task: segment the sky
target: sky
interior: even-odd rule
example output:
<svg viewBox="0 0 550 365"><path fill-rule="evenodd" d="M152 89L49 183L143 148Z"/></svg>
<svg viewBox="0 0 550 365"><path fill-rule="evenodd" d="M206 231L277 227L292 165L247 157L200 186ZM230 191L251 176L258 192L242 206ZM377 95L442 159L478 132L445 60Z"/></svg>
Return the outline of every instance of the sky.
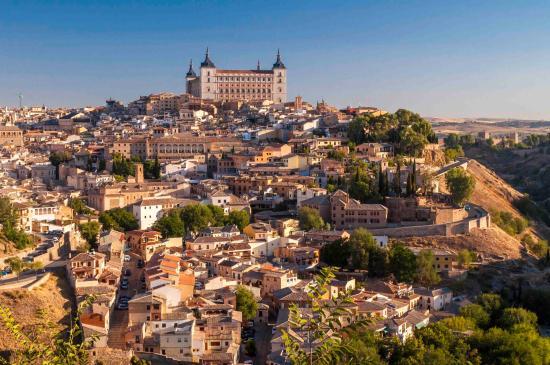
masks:
<svg viewBox="0 0 550 365"><path fill-rule="evenodd" d="M404 108L432 117L497 117L501 118L550 119L550 1L468 1L317 0L227 1L143 1L107 0L68 1L0 0L0 105L16 106L21 91L24 105L71 106L103 105L108 97L127 102L150 93L165 91L185 93L185 75L191 57L197 66L204 57L205 48L209 47L212 61L220 68L255 68L257 60L264 67L271 67L278 47L287 67L289 100L298 95L313 103L322 99L340 107L351 105L376 106L391 111Z"/></svg>

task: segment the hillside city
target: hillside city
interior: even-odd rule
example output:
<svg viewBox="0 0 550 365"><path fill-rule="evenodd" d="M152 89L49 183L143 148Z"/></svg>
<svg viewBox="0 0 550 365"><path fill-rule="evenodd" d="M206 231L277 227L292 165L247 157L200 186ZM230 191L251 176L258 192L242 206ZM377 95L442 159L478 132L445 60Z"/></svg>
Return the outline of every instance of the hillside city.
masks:
<svg viewBox="0 0 550 365"><path fill-rule="evenodd" d="M185 93L158 93L142 96L126 104L110 98L102 106L71 108L20 105L0 108L0 307L2 356L12 364L58 363L49 356L64 356L75 364L397 364L550 364L548 300L550 296L549 214L546 206L514 188L510 179L497 175L486 161L489 153L517 154L516 161L527 161L530 155L550 155L550 134L480 132L476 134L438 133L430 121L410 110L387 111L377 107L353 106L338 108L323 100L314 102L288 97L286 59L277 51L272 67L237 70L219 69L208 49L200 65L189 64L185 78Z"/></svg>

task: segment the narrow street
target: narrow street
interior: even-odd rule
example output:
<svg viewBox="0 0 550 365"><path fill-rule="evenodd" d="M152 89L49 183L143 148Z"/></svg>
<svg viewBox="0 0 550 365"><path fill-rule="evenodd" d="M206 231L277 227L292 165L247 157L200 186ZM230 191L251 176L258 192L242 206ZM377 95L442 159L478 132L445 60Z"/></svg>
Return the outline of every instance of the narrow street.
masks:
<svg viewBox="0 0 550 365"><path fill-rule="evenodd" d="M255 335L256 351L256 357L254 361L254 365L261 365L266 364L267 356L270 352L270 346L272 334L271 331L273 327L270 325L262 324L258 325L254 327L256 331Z"/></svg>
<svg viewBox="0 0 550 365"><path fill-rule="evenodd" d="M108 343L109 347L122 349L126 348L124 337L125 332L128 326L128 310L118 310L118 298L121 296L127 296L131 298L137 294L146 291L141 288L141 283L140 279L143 269L137 268L137 263L140 258L137 254L129 253L131 260L130 262L124 262L121 279L127 278L129 283L128 289L120 289L120 284L118 291L117 300L115 304L115 308L111 317ZM131 270L131 274L129 277L124 275L127 269Z"/></svg>

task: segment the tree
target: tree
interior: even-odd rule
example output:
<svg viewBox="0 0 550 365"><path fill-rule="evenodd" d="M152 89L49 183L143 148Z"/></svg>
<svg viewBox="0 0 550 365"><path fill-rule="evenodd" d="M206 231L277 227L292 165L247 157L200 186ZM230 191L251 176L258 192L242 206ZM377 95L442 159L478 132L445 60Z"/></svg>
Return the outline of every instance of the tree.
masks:
<svg viewBox="0 0 550 365"><path fill-rule="evenodd" d="M231 211L228 216L227 219L227 224L232 224L236 225L241 232L242 232L245 227L250 224L250 217L249 213L245 210L242 210L238 211Z"/></svg>
<svg viewBox="0 0 550 365"><path fill-rule="evenodd" d="M454 133L450 133L447 137L444 138L445 146L448 148L455 148L459 146L460 142L460 138L458 134Z"/></svg>
<svg viewBox="0 0 550 365"><path fill-rule="evenodd" d="M203 229L215 223L214 216L212 210L205 205L201 204L186 205L181 211L181 218L184 224L184 228L186 233L192 232L193 233L197 233Z"/></svg>
<svg viewBox="0 0 550 365"><path fill-rule="evenodd" d="M391 246L389 254L389 270L395 277L399 282L406 282L410 283L413 281L417 271L417 266L416 257L414 253L409 249L401 243L396 243Z"/></svg>
<svg viewBox="0 0 550 365"><path fill-rule="evenodd" d="M6 238L11 242L12 242L17 249L23 249L29 246L33 243L32 237L24 232L22 229L18 229L18 215L17 211L13 206L8 197L0 197L0 223L2 226L2 230Z"/></svg>
<svg viewBox="0 0 550 365"><path fill-rule="evenodd" d="M72 156L69 152L65 151L55 151L50 154L49 159L51 164L56 167L56 179L59 179L59 167L61 164L69 161L72 160Z"/></svg>
<svg viewBox="0 0 550 365"><path fill-rule="evenodd" d="M38 262L26 262L22 261L20 257L15 256L9 258L5 260L5 262L17 276L17 280L19 281L21 273L27 270L36 270L41 268L42 267L42 263Z"/></svg>
<svg viewBox="0 0 550 365"><path fill-rule="evenodd" d="M307 231L314 229L323 229L325 223L318 211L312 208L307 207L303 207L299 209L298 216L299 220L300 228Z"/></svg>
<svg viewBox="0 0 550 365"><path fill-rule="evenodd" d="M85 223L78 225L82 236L86 241L90 248L97 249L97 241L100 229L100 225L97 221L93 221Z"/></svg>
<svg viewBox="0 0 550 365"><path fill-rule="evenodd" d="M236 292L236 307L238 311L242 312L243 317L243 321L248 322L246 321L253 320L256 316L258 308L258 304L252 292L242 285L238 285Z"/></svg>
<svg viewBox="0 0 550 365"><path fill-rule="evenodd" d="M499 320L499 324L502 328L510 330L517 325L524 325L536 328L537 324L537 315L534 313L529 311L522 308L505 308Z"/></svg>
<svg viewBox="0 0 550 365"><path fill-rule="evenodd" d="M79 323L80 317L84 309L92 305L95 297L89 296L77 306L76 314L72 318L68 332L57 335L53 334L49 340L43 342L37 335L37 333L47 333L52 323L46 321L38 324L38 328L30 333L23 331L21 324L17 323L10 309L4 306L0 306L0 319L4 327L17 342L19 346L15 351L11 352L9 362L0 357L0 363L5 364L16 364L23 365L46 364L85 365L89 364L89 355L88 350L92 347L96 337L92 337L89 339L81 340L83 333Z"/></svg>
<svg viewBox="0 0 550 365"><path fill-rule="evenodd" d="M416 275L415 280L423 285L428 286L436 285L440 282L440 278L435 268L435 257L432 251L428 249L420 251L418 255L416 260L417 266L417 271Z"/></svg>
<svg viewBox="0 0 550 365"><path fill-rule="evenodd" d="M351 121L348 127L348 137L350 141L358 145L364 142L366 138L367 121L367 117L357 117Z"/></svg>
<svg viewBox="0 0 550 365"><path fill-rule="evenodd" d="M356 320L352 326L346 326L344 319L353 316L348 305L352 303L351 297L345 293L329 300L325 299L328 292L328 286L334 278L334 271L330 268L323 268L308 286L307 294L312 305L306 313L302 311L294 304L290 305L288 327L281 329L283 342L285 351L291 363L296 365L315 364L329 364L352 363L355 352L352 342L347 339L362 330L368 322L364 320ZM292 332L305 333L300 339L290 333Z"/></svg>
<svg viewBox="0 0 550 365"><path fill-rule="evenodd" d="M134 230L139 228L139 224L135 218L131 213L126 210L122 208L113 208L113 209L102 212L99 217L99 222L104 226L102 227L106 230L114 229L120 231L129 231Z"/></svg>
<svg viewBox="0 0 550 365"><path fill-rule="evenodd" d="M457 260L460 267L464 269L468 269L470 266L471 262L476 260L476 254L473 252L466 249L462 249L464 250L459 251L457 256Z"/></svg>
<svg viewBox="0 0 550 365"><path fill-rule="evenodd" d="M77 214L91 214L92 210L86 206L85 202L82 199L78 198L70 198L68 201L68 206L74 210Z"/></svg>
<svg viewBox="0 0 550 365"><path fill-rule="evenodd" d="M181 237L185 234L184 224L181 218L181 209L172 209L156 221L152 228L162 233L163 238L177 237Z"/></svg>
<svg viewBox="0 0 550 365"><path fill-rule="evenodd" d="M470 304L460 308L460 315L466 318L470 319L479 327L484 329L488 327L491 319L489 314L481 305L477 304Z"/></svg>
<svg viewBox="0 0 550 365"><path fill-rule="evenodd" d="M395 173L393 177L392 186L393 192L394 192L396 196L401 196L402 189L401 188L401 164L400 160L398 160L396 165L396 169Z"/></svg>
<svg viewBox="0 0 550 365"><path fill-rule="evenodd" d="M447 172L446 177L446 182L448 187L451 194L451 198L454 204L461 206L470 198L474 190L475 186L475 179L464 170L461 168L454 168Z"/></svg>

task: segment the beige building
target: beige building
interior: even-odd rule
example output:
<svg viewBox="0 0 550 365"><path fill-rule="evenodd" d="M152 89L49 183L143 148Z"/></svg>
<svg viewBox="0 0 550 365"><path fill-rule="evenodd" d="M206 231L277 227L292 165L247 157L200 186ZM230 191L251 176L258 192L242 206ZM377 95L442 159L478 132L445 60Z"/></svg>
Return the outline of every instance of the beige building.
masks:
<svg viewBox="0 0 550 365"><path fill-rule="evenodd" d="M349 197L347 193L339 190L330 197L331 215L332 223L335 229L352 229L362 227L382 227L387 224L388 208L380 204L363 204L356 200Z"/></svg>
<svg viewBox="0 0 550 365"><path fill-rule="evenodd" d="M18 127L12 126L0 126L0 146L12 146L19 147L23 146L23 132Z"/></svg>
<svg viewBox="0 0 550 365"><path fill-rule="evenodd" d="M276 61L273 65L272 69L262 70L258 61L257 69L245 70L230 70L217 68L209 57L209 53L207 49L204 61L201 63L199 75L196 74L191 63L186 76L186 91L194 96L215 101L237 101L241 100L254 101L259 101L270 100L276 103L285 103L287 100L287 70L281 59L280 52L277 53Z"/></svg>

